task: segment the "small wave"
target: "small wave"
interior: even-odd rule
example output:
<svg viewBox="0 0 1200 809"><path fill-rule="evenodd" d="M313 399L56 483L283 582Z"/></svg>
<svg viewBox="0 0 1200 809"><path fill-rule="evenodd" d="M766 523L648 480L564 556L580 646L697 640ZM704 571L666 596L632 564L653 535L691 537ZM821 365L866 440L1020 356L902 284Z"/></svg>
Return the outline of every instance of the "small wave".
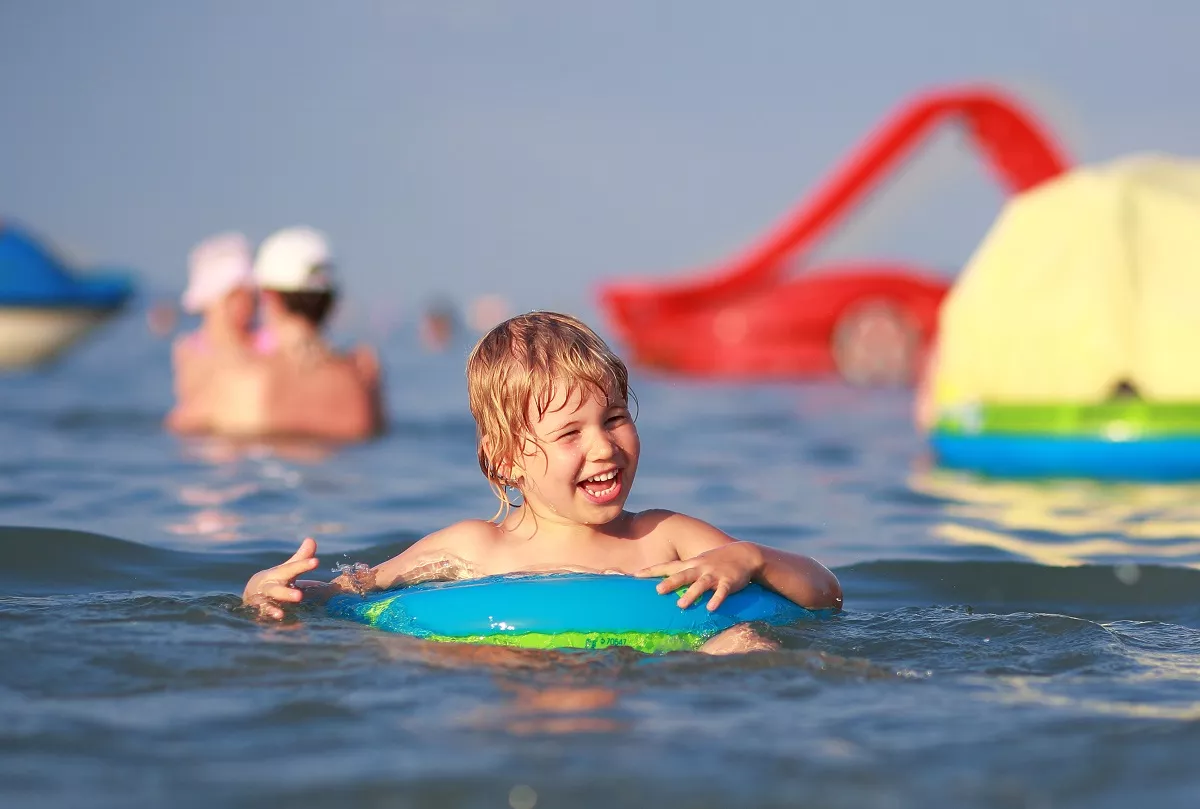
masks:
<svg viewBox="0 0 1200 809"><path fill-rule="evenodd" d="M98 592L114 590L191 590L217 588L224 592L258 568L279 562L278 553L205 554L156 548L117 538L81 531L52 528L0 526L0 549L5 563L0 566L0 589L11 595L37 595Z"/></svg>
<svg viewBox="0 0 1200 809"><path fill-rule="evenodd" d="M837 570L846 593L847 609L883 610L912 605L962 605L987 612L1054 612L1117 619L1125 618L1156 619L1164 614L1193 623L1198 615L1196 593L1200 591L1200 571L1189 568L1131 564L1054 567L1022 562L1000 561L917 561L893 560L858 564Z"/></svg>
<svg viewBox="0 0 1200 809"><path fill-rule="evenodd" d="M980 614L966 608L925 608L909 607L882 614L847 614L835 628L797 626L783 630L786 645L847 660L870 660L873 667L901 676L920 679L950 675L1017 676L1044 676L1068 673L1110 676L1139 668L1138 655L1131 653L1122 637L1102 623L1063 614L1018 612L1003 614Z"/></svg>

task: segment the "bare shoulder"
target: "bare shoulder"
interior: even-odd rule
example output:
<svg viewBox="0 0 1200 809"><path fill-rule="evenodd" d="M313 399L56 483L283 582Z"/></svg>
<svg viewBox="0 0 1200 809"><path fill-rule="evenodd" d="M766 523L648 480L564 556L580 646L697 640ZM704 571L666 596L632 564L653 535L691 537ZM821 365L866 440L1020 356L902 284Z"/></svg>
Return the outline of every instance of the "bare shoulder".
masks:
<svg viewBox="0 0 1200 809"><path fill-rule="evenodd" d="M270 381L273 387L281 396L312 395L314 390L332 390L343 391L357 387L357 378L352 363L346 358L336 354L312 353L298 356L281 353L253 358L246 366Z"/></svg>
<svg viewBox="0 0 1200 809"><path fill-rule="evenodd" d="M682 531L701 529L716 530L713 526L703 521L685 514L665 509L650 509L630 515L633 532L638 535L660 531L671 533Z"/></svg>
<svg viewBox="0 0 1200 809"><path fill-rule="evenodd" d="M371 346L361 344L356 346L348 353L348 359L354 369L363 380L369 383L374 383L380 375L380 364L377 353Z"/></svg>
<svg viewBox="0 0 1200 809"><path fill-rule="evenodd" d="M498 536L496 525L479 520L466 520L428 534L401 553L375 568L376 585L386 590L400 583L432 579L462 578L484 563Z"/></svg>
<svg viewBox="0 0 1200 809"><path fill-rule="evenodd" d="M669 543L681 559L686 559L721 545L735 541L732 537L707 522L685 514L664 509L652 509L630 515L633 534L640 538L653 538Z"/></svg>
<svg viewBox="0 0 1200 809"><path fill-rule="evenodd" d="M291 369L299 376L309 379L321 377L329 384L336 384L345 389L366 392L372 389L377 382L378 368L374 361L365 359L355 351L348 353L331 352L313 365L303 366Z"/></svg>
<svg viewBox="0 0 1200 809"><path fill-rule="evenodd" d="M432 533L428 539L435 540L441 545L483 545L493 543L500 538L501 529L495 523L484 520L463 520Z"/></svg>
<svg viewBox="0 0 1200 809"><path fill-rule="evenodd" d="M491 522L477 519L471 519L458 522L432 533L424 539L427 544L449 551L475 556L474 552L484 551L498 541L501 535L501 529Z"/></svg>

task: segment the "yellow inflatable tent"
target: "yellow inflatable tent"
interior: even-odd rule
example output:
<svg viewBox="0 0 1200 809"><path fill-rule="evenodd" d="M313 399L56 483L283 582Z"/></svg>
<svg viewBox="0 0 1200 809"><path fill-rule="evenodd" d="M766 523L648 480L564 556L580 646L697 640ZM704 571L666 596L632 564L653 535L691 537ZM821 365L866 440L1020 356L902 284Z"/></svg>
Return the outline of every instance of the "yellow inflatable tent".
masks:
<svg viewBox="0 0 1200 809"><path fill-rule="evenodd" d="M938 411L978 403L1098 403L1110 398L1122 383L1130 384L1145 400L1200 402L1200 161L1162 155L1139 155L1070 172L1010 200L944 302L940 315L938 359L933 378L933 394Z"/></svg>

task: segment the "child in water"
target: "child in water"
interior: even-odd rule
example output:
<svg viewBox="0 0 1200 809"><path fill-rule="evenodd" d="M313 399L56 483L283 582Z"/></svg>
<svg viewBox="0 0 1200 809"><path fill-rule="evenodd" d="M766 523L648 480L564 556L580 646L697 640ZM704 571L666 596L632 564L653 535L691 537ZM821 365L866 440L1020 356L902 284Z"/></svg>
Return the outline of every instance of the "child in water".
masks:
<svg viewBox="0 0 1200 809"><path fill-rule="evenodd" d="M288 561L252 576L244 591L243 602L276 621L284 616L282 605L304 601L322 602L335 594L386 589L430 579L463 579L520 572L595 571L664 578L656 588L664 594L687 585L677 604L686 608L711 589L708 609L715 610L727 596L754 581L809 609L841 608L842 590L834 574L811 558L734 539L709 524L683 514L657 509L634 513L624 510L638 467L641 443L630 411L627 367L591 329L573 317L549 312L533 312L501 323L484 336L473 350L467 364L469 404L477 425L479 466L502 503L494 520L465 520L431 534L362 576L344 574L330 582L297 581L297 577L318 567L315 541L307 538ZM706 643L701 651L722 652L762 648L767 644L735 626ZM520 493L520 504L510 501L511 491Z"/></svg>

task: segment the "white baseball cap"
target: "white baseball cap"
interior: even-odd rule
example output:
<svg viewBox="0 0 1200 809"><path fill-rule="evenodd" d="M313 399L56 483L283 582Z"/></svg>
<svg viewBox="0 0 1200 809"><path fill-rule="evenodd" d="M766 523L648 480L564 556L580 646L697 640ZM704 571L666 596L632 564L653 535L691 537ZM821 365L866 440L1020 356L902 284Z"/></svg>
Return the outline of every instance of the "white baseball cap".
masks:
<svg viewBox="0 0 1200 809"><path fill-rule="evenodd" d="M277 231L264 240L258 250L253 269L254 280L261 289L285 292L322 292L331 290L334 286L332 277L333 257L329 241L323 233L308 227L292 227Z"/></svg>
<svg viewBox="0 0 1200 809"><path fill-rule="evenodd" d="M252 286L252 250L246 238L241 233L229 232L214 235L197 244L189 253L188 268L188 284L181 301L183 309L189 313L195 314L203 311L239 286Z"/></svg>

